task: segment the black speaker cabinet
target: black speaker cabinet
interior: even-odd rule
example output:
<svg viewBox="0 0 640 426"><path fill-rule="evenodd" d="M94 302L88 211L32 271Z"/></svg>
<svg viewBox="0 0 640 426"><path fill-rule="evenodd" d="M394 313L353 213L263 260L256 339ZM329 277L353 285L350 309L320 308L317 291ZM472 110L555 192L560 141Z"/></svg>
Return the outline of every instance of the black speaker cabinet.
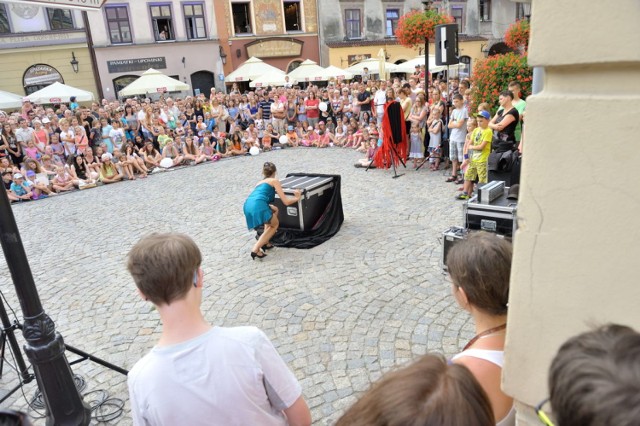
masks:
<svg viewBox="0 0 640 426"><path fill-rule="evenodd" d="M439 25L435 27L435 59L436 65L454 65L459 63L458 54L458 24L445 24L443 25Z"/></svg>

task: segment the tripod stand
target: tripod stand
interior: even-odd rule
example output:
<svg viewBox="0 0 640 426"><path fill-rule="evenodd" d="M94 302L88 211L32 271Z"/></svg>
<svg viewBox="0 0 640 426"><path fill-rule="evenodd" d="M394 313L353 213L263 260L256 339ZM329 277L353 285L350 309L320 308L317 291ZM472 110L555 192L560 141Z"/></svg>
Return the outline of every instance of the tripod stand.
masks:
<svg viewBox="0 0 640 426"><path fill-rule="evenodd" d="M29 383L35 379L35 375L29 372L29 368L26 364L23 357L18 343L14 333L15 329L22 329L22 325L16 320L12 323L6 311L3 301L3 295L0 299L0 320L2 323L2 329L0 329L0 379L3 373L5 352L7 342L9 343L10 349L13 354L20 377L20 382L6 393L0 400L0 405L19 389L24 385ZM80 356L80 358L70 362L69 365L74 365L84 361L89 360L126 376L129 372L124 369L67 344L66 344L64 346L66 350Z"/></svg>

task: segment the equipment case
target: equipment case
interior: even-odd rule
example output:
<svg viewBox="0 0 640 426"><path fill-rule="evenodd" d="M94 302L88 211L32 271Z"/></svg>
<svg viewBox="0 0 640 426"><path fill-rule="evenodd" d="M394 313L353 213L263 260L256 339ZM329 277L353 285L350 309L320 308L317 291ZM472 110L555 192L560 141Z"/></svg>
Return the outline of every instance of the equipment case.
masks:
<svg viewBox="0 0 640 426"><path fill-rule="evenodd" d="M293 197L296 189L302 190L302 194L300 200L296 203L286 207L276 193L274 204L279 210L278 218L280 223L280 228L308 231L313 228L324 212L332 196L335 183L334 178L325 176L291 176L280 181L286 196Z"/></svg>
<svg viewBox="0 0 640 426"><path fill-rule="evenodd" d="M503 195L493 201L489 204L482 204L478 202L477 196L473 197L466 202L463 208L463 212L465 223L465 227L471 230L482 230L499 234L508 237L513 237L514 233L517 228L517 221L516 217L517 203L507 198L509 188L505 188Z"/></svg>

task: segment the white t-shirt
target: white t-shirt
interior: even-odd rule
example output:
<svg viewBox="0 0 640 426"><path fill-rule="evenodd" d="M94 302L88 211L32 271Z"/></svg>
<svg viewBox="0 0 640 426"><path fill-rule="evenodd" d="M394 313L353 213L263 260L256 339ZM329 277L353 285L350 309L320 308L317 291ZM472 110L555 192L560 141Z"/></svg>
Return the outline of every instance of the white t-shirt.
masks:
<svg viewBox="0 0 640 426"><path fill-rule="evenodd" d="M464 142L466 137L467 131L466 122L459 128L454 128L450 129L450 141L457 142ZM466 120L469 118L468 113L466 108L463 107L459 109L453 109L451 116L452 120L458 121L462 120Z"/></svg>
<svg viewBox="0 0 640 426"><path fill-rule="evenodd" d="M128 376L131 411L134 425L162 425L219 426L240 425L282 426L287 424L282 411L290 407L301 395L301 386L264 333L256 327L239 327L231 328L215 327L206 333L186 342L166 347L155 347L133 367Z"/></svg>
<svg viewBox="0 0 640 426"><path fill-rule="evenodd" d="M374 104L376 108L376 113L379 114L383 114L384 112L384 107L386 103L386 91L382 90L377 90L374 96Z"/></svg>

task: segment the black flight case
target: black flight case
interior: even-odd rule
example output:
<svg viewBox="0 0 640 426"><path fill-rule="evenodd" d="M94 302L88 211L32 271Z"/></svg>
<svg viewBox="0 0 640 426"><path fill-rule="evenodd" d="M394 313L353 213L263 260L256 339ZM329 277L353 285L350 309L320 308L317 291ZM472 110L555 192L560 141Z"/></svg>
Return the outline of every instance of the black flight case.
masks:
<svg viewBox="0 0 640 426"><path fill-rule="evenodd" d="M302 190L301 200L289 206L285 206L277 195L275 199L274 204L279 210L278 218L280 223L280 227L284 229L291 229L307 231L311 230L321 217L330 201L333 194L333 190L335 185L334 178L325 176L292 176L281 180L283 191L288 197L293 197L296 189Z"/></svg>

